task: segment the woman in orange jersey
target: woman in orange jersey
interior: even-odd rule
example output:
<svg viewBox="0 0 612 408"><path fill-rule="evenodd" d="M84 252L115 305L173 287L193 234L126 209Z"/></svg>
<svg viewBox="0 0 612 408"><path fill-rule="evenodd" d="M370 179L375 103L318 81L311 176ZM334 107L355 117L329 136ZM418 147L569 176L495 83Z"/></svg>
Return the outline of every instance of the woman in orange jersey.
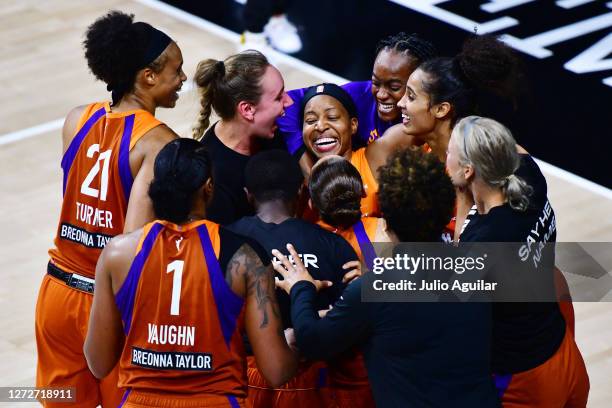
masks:
<svg viewBox="0 0 612 408"><path fill-rule="evenodd" d="M462 118L475 113L480 109L491 106L481 106L492 98L495 103L488 103L498 108L510 102L513 106L518 98L518 90L521 89L520 80L519 61L510 48L492 36L476 36L466 41L461 52L453 58L433 58L421 64L409 77L405 94L398 104L402 111L402 124L390 129L389 133L403 133L412 135L415 141L427 144L426 148L438 157L440 161L445 162L451 132L456 122ZM468 210L472 204L468 196L458 190L457 215L458 226L462 225ZM454 230L454 239L458 239L459 227Z"/></svg>
<svg viewBox="0 0 612 408"><path fill-rule="evenodd" d="M103 247L114 236L141 226L153 218L152 205L146 193L151 178L154 159L159 150L177 135L153 116L158 107L174 107L182 84L186 79L182 69L182 52L170 37L146 23L133 21L133 16L113 11L94 22L88 29L84 45L87 62L94 75L107 84L107 89L112 92L112 102L93 103L73 109L67 116L63 130L63 203L54 247L49 252L51 258L39 292L36 313L36 333L38 360L36 383L38 387L76 387L77 406L117 406L122 393L117 387L116 373L99 382L89 371L82 350L94 288L95 265Z"/></svg>
<svg viewBox="0 0 612 408"><path fill-rule="evenodd" d="M363 185L358 170L342 156L331 155L320 159L312 168L309 183L309 188L312 206L317 210L320 217L319 225L325 229L340 235L349 242L363 263L371 270L376 255L372 242L388 242L389 239L385 231L386 225L384 219L372 217L361 217L360 201L364 193ZM332 398L339 408L360 407L366 408L375 406L362 354L358 349L351 349L328 362L329 381ZM346 280L353 276L346 276Z"/></svg>
<svg viewBox="0 0 612 408"><path fill-rule="evenodd" d="M519 97L518 91L521 87L520 63L512 50L493 36L476 36L465 42L462 51L453 58L437 58L429 60L420 65L409 77L405 94L398 104L402 111L403 124L388 130L395 137L402 133L412 135L415 141L427 144L427 148L444 163L452 130L458 121L484 108L491 109L491 98L498 109L509 103L514 107ZM538 200L543 200L548 192L546 180L540 171L532 172L528 171L532 161L528 151L516 144L521 162L516 174L522 177L533 187ZM466 189L457 188L456 220L458 228L454 228L453 240L458 240L469 210L474 204L472 197ZM567 285L561 272L556 270L556 278L559 283L559 296L561 309L570 331L574 331L574 312L571 300L562 288Z"/></svg>
<svg viewBox="0 0 612 408"><path fill-rule="evenodd" d="M166 407L171 406L244 407L247 395L246 360L243 337L246 331L261 373L271 385L280 386L294 375L297 364L295 356L286 343L274 290L274 277L269 257L257 243L206 220L206 206L210 201L213 189L211 159L202 144L192 139L177 139L163 148L155 161L154 178L149 191L157 220L136 231L114 238L102 253L97 266L96 281L97 285L85 347L85 352L90 369L98 377L103 377L119 362L119 385L127 389L121 407Z"/></svg>
<svg viewBox="0 0 612 408"><path fill-rule="evenodd" d="M341 156L332 155L324 157L313 166L309 182L309 189L312 205L318 213L320 218L319 225L328 230L340 235L350 243L362 262L370 267L375 256L372 242L388 242L385 220L381 218L362 216L360 208L360 201L364 194L362 179L357 169Z"/></svg>
<svg viewBox="0 0 612 408"><path fill-rule="evenodd" d="M362 299L362 289L370 288L372 273L367 273L347 286L341 298L322 320L312 306L312 298L316 293L316 287L302 280L311 280L297 259L294 266L287 263L286 257L276 250L272 252L283 263L274 266L283 277L279 284L292 298L292 319L299 349L306 355L326 359L358 344L363 352L372 391L378 408L421 407L425 408L438 407L499 407L489 370L488 351L490 332L490 306L484 303L414 302L377 302L375 298ZM454 190L442 164L433 156L418 150L406 149L391 156L387 164L379 170L380 202L392 242L437 241L452 212ZM293 256L295 248L288 244L289 251Z"/></svg>
<svg viewBox="0 0 612 408"><path fill-rule="evenodd" d="M352 137L357 132L358 122L355 104L349 94L342 88L334 84L324 83L309 88L302 100L301 110L303 121L303 138L307 152L313 161L329 155L339 155L344 157L356 167L362 177L365 194L361 201L361 211L364 216L381 216L377 198L378 186L375 175L379 167L383 165L390 154L397 149L414 144L411 136L400 133L376 140L365 147L354 151L352 149Z"/></svg>

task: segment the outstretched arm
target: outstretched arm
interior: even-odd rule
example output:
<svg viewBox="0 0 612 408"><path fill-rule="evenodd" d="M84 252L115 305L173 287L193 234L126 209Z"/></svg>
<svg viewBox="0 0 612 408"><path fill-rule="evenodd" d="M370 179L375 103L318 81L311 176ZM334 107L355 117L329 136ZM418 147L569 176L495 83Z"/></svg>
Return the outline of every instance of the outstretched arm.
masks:
<svg viewBox="0 0 612 408"><path fill-rule="evenodd" d="M283 276L284 280L276 284L291 294L291 315L297 340L298 350L310 359L327 359L350 348L354 344L368 335L370 329L368 308L361 301L361 279L357 279L348 286L344 291L341 298L326 315L320 320L315 304L317 290L321 287L330 285L311 278L292 245L286 246L295 262L295 266L283 255L278 250L272 252L281 262L274 265L275 270Z"/></svg>

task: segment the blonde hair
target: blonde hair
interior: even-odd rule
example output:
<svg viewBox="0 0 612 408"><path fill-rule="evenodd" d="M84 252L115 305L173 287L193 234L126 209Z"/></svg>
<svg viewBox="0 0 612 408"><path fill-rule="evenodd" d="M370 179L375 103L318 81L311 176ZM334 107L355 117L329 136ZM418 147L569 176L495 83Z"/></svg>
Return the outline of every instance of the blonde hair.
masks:
<svg viewBox="0 0 612 408"><path fill-rule="evenodd" d="M475 116L469 116L460 120L453 129L452 136L458 148L458 158L461 165L472 165L477 175L490 186L500 188L512 208L521 211L526 210L529 204L529 197L533 190L523 179L515 174L520 165L520 157L516 149L516 142L511 133L505 126L492 119Z"/></svg>
<svg viewBox="0 0 612 408"><path fill-rule="evenodd" d="M262 93L261 80L267 68L270 64L264 55L255 50L248 50L228 57L224 61L212 59L203 60L198 64L194 78L199 91L201 108L197 124L193 129L193 138L200 140L210 124L210 117L213 109L223 120L229 120L234 116L237 104L241 101L247 101L254 104L259 103Z"/></svg>

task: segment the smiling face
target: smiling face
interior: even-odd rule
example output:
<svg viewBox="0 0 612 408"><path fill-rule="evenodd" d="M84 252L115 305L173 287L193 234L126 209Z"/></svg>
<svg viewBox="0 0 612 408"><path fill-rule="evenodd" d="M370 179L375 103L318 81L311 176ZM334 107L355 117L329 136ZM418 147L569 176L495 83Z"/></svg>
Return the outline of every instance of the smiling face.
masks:
<svg viewBox="0 0 612 408"><path fill-rule="evenodd" d="M289 106L292 102L290 98L286 93L284 89L284 81L279 71L273 65L268 65L260 83L262 94L258 103L254 105L253 124L253 134L259 137L266 138L272 138L277 128L275 121L284 114L284 109Z"/></svg>
<svg viewBox="0 0 612 408"><path fill-rule="evenodd" d="M377 105L377 113L380 119L390 122L396 121L400 116L400 110L397 106L398 101L401 99L405 92L407 80L416 67L417 63L414 59L404 52L398 52L387 49L382 49L379 53L374 63L372 75L372 94L376 101Z"/></svg>
<svg viewBox="0 0 612 408"><path fill-rule="evenodd" d="M397 105L401 110L403 127L406 133L419 137L420 135L423 140L427 140L427 135L434 130L436 122L436 115L434 114L435 106L430 106L430 100L429 95L423 90L423 80L426 79L426 74L420 69L416 69L410 76L407 82L406 92Z"/></svg>
<svg viewBox="0 0 612 408"><path fill-rule="evenodd" d="M151 90L157 106L171 108L175 106L179 96L179 92L183 83L187 78L182 69L183 61L181 50L173 40L167 47L164 52L167 59L161 71L155 74L156 82Z"/></svg>
<svg viewBox="0 0 612 408"><path fill-rule="evenodd" d="M326 95L319 95L311 98L307 103L304 110L303 138L306 148L312 155L318 159L325 156L332 155L337 155L344 156L352 150L352 137L356 132L358 123L356 118L350 118L348 112L340 102L332 96Z"/></svg>

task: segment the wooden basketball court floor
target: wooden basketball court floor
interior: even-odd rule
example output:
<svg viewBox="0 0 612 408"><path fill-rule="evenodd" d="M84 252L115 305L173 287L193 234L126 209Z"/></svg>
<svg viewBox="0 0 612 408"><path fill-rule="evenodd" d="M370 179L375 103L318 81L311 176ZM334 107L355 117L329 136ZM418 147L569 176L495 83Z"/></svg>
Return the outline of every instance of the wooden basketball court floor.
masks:
<svg viewBox="0 0 612 408"><path fill-rule="evenodd" d="M109 98L104 86L88 72L81 45L86 27L110 8L134 13L137 19L160 27L176 39L183 52L185 71L190 78L199 60L209 57L224 58L235 51L237 35L152 0L99 0L95 2L71 0L3 0L0 4L0 81L3 97L0 112L0 225L0 386L34 386L36 354L33 326L35 303L40 282L45 272L47 253L55 233L61 198L61 152L60 131L63 117L73 106ZM558 241L575 241L612 242L612 191L595 186L542 163L549 185L549 196L557 215ZM612 303L576 303L576 338L585 359L591 382L590 408L612 407ZM323 80L341 82L341 79L291 58L278 55L275 60L285 79L287 89L310 85ZM198 112L197 94L187 88L174 110L159 110L158 116L182 136L189 136ZM0 403L4 406L35 406L27 403Z"/></svg>

